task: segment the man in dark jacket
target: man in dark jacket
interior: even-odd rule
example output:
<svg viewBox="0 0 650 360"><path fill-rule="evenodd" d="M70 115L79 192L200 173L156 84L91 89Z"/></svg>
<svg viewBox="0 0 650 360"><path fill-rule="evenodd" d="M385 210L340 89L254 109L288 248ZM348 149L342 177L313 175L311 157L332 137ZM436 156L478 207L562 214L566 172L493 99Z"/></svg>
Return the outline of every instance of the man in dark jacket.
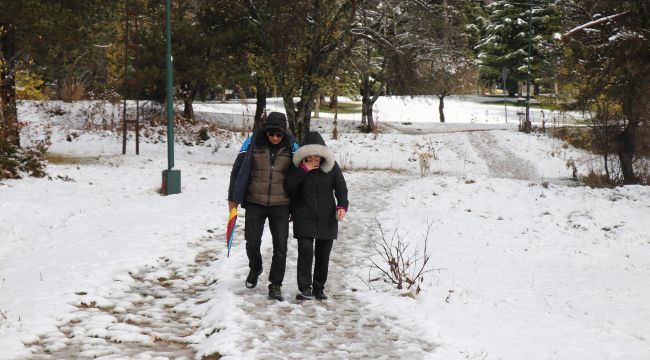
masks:
<svg viewBox="0 0 650 360"><path fill-rule="evenodd" d="M245 141L232 168L228 193L229 209L235 208L241 204L246 210L245 217L245 228L246 248L250 270L245 283L248 288L254 288L263 269L262 257L260 252L261 240L266 219L268 218L273 241L273 255L269 279L269 298L282 301L281 287L285 273L289 215L289 197L283 186L284 179L291 166L293 152L297 149L297 145L290 139L286 124L286 115L273 111L267 117L263 128L255 133Z"/></svg>
<svg viewBox="0 0 650 360"><path fill-rule="evenodd" d="M332 151L326 145L321 135L317 132L310 132L306 136L299 150L295 152L293 160L294 168L285 179L285 188L294 196L293 223L293 235L298 241L297 279L299 291L297 300L308 300L314 297L319 300L327 299L324 289L328 274L329 258L333 243L338 234L338 222L344 218L348 208L348 193L345 179ZM314 271L312 276L312 262Z"/></svg>

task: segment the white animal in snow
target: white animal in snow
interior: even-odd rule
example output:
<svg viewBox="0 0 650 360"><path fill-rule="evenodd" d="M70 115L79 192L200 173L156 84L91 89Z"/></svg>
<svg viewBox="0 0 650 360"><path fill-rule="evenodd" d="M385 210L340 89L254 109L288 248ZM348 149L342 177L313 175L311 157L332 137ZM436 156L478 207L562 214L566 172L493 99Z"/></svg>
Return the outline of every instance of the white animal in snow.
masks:
<svg viewBox="0 0 650 360"><path fill-rule="evenodd" d="M427 152L423 152L425 153L419 153L419 165L421 176L422 177L423 177L429 174L430 170L431 156L431 154Z"/></svg>

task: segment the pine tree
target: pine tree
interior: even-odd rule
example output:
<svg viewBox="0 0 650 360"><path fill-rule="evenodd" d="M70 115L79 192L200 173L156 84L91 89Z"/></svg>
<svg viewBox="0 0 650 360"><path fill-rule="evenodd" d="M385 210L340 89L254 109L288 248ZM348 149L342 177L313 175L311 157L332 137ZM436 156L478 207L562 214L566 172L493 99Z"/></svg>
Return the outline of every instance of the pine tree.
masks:
<svg viewBox="0 0 650 360"><path fill-rule="evenodd" d="M79 75L92 71L97 59L104 55L96 52L97 47L92 46L97 44L110 22L112 1L106 0L26 0L22 1L4 0L0 2L0 81L1 94L0 146L20 146L20 142L16 104L16 75L19 71L31 68L47 82L53 83L75 72Z"/></svg>
<svg viewBox="0 0 650 360"><path fill-rule="evenodd" d="M488 6L489 20L485 36L477 46L480 52L478 56L480 63L480 75L483 82L489 85L499 84L501 80L501 74L503 67L509 70L508 78L514 83L508 85L508 91L512 96L517 87L517 82L527 82L529 67L531 72L530 79L538 92L541 79L535 80L540 74L544 74L549 65L549 57L553 54L548 51L555 35L559 30L559 16L553 0L521 0L519 1L495 1Z"/></svg>

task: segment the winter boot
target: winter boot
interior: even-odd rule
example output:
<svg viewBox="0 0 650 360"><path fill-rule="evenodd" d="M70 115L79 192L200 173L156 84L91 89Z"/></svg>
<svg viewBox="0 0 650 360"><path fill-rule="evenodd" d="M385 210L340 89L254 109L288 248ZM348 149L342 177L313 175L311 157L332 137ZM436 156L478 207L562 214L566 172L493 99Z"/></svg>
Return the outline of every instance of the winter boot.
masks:
<svg viewBox="0 0 650 360"><path fill-rule="evenodd" d="M296 300L311 300L313 299L313 295L311 289L312 288L303 288L302 290L301 288L299 294L296 295Z"/></svg>
<svg viewBox="0 0 650 360"><path fill-rule="evenodd" d="M316 299L319 300L327 300L328 298L326 294L324 292L323 288L314 288L313 290L313 294Z"/></svg>
<svg viewBox="0 0 650 360"><path fill-rule="evenodd" d="M259 275L262 273L262 269L258 270L260 271L253 270L255 269L250 269L248 276L247 276L245 284L247 288L251 289L256 287L258 280Z"/></svg>
<svg viewBox="0 0 650 360"><path fill-rule="evenodd" d="M275 299L273 300L283 301L283 297L281 291L281 285L273 284L269 284L269 293L268 295L269 299Z"/></svg>

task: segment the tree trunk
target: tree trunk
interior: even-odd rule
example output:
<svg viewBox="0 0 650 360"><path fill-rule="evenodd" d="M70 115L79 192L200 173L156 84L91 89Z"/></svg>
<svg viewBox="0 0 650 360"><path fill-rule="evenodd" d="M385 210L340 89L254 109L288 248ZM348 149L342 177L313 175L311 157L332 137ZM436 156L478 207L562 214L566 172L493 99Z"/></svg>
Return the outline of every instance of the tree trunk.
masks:
<svg viewBox="0 0 650 360"><path fill-rule="evenodd" d="M262 127L262 116L266 107L266 99L268 90L266 86L260 83L257 84L256 101L256 108L253 129L254 132Z"/></svg>
<svg viewBox="0 0 650 360"><path fill-rule="evenodd" d="M311 112L312 110L315 93L311 91L306 91L301 98L297 105L298 111L296 115L297 123L297 127L296 138L301 142L306 134L310 131Z"/></svg>
<svg viewBox="0 0 650 360"><path fill-rule="evenodd" d="M638 182L634 174L633 164L634 150L636 143L636 126L632 126L630 122L623 132L619 134L617 138L618 146L618 153L624 184L634 184Z"/></svg>
<svg viewBox="0 0 650 360"><path fill-rule="evenodd" d="M302 89L303 89L302 94L298 103L294 105L293 98L291 93L283 95L285 109L289 123L289 127L298 142L302 142L303 138L310 130L311 113L315 97L318 92L318 88L310 84L303 84Z"/></svg>
<svg viewBox="0 0 650 360"><path fill-rule="evenodd" d="M636 150L636 141L638 129L641 122L640 104L645 101L644 96L641 91L641 85L642 79L637 78L629 81L623 97L623 102L622 111L627 120L627 125L623 132L619 134L617 138L618 152L623 178L624 185L639 183L634 173L633 160Z"/></svg>
<svg viewBox="0 0 650 360"><path fill-rule="evenodd" d="M368 106L370 102L370 88L369 79L366 75L363 80L361 88L362 102L362 114L361 123L362 127L365 127L365 130L368 131L368 126L367 128L368 120Z"/></svg>
<svg viewBox="0 0 650 360"><path fill-rule="evenodd" d="M2 103L0 126L0 143L4 142L5 144L20 147L20 141L16 99L15 76L15 64L16 48L15 29L10 25L0 25L5 28L0 31L0 52L2 55L0 61L5 63L0 65L0 95Z"/></svg>
<svg viewBox="0 0 650 360"><path fill-rule="evenodd" d="M189 120L193 120L194 118L193 101L191 97L188 97L184 98L184 108L183 115L185 119Z"/></svg>
<svg viewBox="0 0 650 360"><path fill-rule="evenodd" d="M439 109L440 122L443 123L445 122L444 107L444 97L447 96L443 94L438 96L439 98L439 105L438 109Z"/></svg>
<svg viewBox="0 0 650 360"><path fill-rule="evenodd" d="M283 101L286 115L289 127L290 132L296 136L297 123L295 105L293 100L292 91L287 94L283 94Z"/></svg>
<svg viewBox="0 0 650 360"><path fill-rule="evenodd" d="M362 124L363 130L367 132L371 132L375 130L375 125L373 117L373 105L374 103L369 93L369 89L364 89L362 100Z"/></svg>
<svg viewBox="0 0 650 360"><path fill-rule="evenodd" d="M374 94L370 100L367 112L368 120L368 131L371 132L375 131L377 125L375 121L374 122L373 109L374 105L378 99L385 91L385 83L383 82L382 81L378 91Z"/></svg>
<svg viewBox="0 0 650 360"><path fill-rule="evenodd" d="M376 126L373 115L373 110L374 104L380 96L384 93L385 89L385 84L381 83L379 90L375 94L371 94L371 90L372 86L368 77L364 81L361 89L362 97L362 126L364 131L368 132L372 132L375 130Z"/></svg>
<svg viewBox="0 0 650 360"><path fill-rule="evenodd" d="M375 129L375 122L373 116L373 104L372 99L367 105L367 110L366 108L367 116L367 132L373 132Z"/></svg>
<svg viewBox="0 0 650 360"><path fill-rule="evenodd" d="M320 102L321 104L320 95L320 91L316 96L315 100L314 111L314 116L315 118L319 118L320 116Z"/></svg>
<svg viewBox="0 0 650 360"><path fill-rule="evenodd" d="M328 105L330 109L335 109L333 108L337 107L338 101L337 97L338 98L337 92L335 89L334 91L330 98L329 105Z"/></svg>
<svg viewBox="0 0 650 360"><path fill-rule="evenodd" d="M199 92L202 85L202 83L199 79L193 86L189 84L186 86L190 88L189 92L184 99L184 109L183 114L186 120L195 120L195 114L193 108L193 102Z"/></svg>

